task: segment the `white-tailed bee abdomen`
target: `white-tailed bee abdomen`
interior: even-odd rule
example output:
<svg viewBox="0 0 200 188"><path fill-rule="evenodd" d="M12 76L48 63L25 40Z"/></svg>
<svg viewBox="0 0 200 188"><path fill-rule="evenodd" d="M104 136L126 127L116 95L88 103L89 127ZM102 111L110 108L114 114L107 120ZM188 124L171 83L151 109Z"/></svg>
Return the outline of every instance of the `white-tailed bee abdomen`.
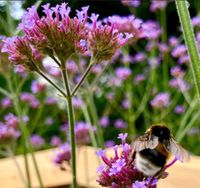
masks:
<svg viewBox="0 0 200 188"><path fill-rule="evenodd" d="M173 138L170 129L163 125L153 125L146 131L144 135L139 137L132 143L133 151L133 156L135 163L136 168L145 175L148 176L153 176L157 174L166 165L167 161L171 154L175 155L178 159L184 162L188 161L190 160L190 156L188 152L177 143Z"/></svg>

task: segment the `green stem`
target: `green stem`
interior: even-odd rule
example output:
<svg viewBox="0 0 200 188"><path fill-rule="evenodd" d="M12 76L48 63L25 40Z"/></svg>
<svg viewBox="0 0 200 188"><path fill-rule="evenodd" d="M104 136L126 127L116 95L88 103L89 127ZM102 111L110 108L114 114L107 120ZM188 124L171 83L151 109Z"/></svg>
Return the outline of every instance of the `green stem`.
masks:
<svg viewBox="0 0 200 188"><path fill-rule="evenodd" d="M184 39L186 44L190 59L190 61L192 69L193 77L199 100L200 98L200 59L198 51L197 43L196 43L193 29L189 13L188 8L187 1L184 1L176 0L176 4L177 10L179 17L180 22L182 27Z"/></svg>
<svg viewBox="0 0 200 188"><path fill-rule="evenodd" d="M61 62L61 68L62 76L66 91L67 95L68 113L69 122L70 138L71 151L72 167L72 188L76 188L77 187L76 172L76 152L75 135L75 124L74 111L72 103L72 97L68 80L67 74L65 68L65 63L63 62Z"/></svg>
<svg viewBox="0 0 200 188"><path fill-rule="evenodd" d="M77 84L73 90L71 95L73 96L77 93L76 92L78 89L82 84L85 80L90 72L90 71L93 67L95 64L94 63L90 63L89 65L82 76L80 80Z"/></svg>

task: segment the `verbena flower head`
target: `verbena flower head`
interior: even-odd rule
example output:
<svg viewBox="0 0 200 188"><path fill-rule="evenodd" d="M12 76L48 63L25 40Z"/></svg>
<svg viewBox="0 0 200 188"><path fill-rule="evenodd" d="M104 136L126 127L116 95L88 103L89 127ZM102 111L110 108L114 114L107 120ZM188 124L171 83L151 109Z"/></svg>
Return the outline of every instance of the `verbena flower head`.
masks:
<svg viewBox="0 0 200 188"><path fill-rule="evenodd" d="M123 33L125 34L120 33L117 29L114 29L114 25L112 23L110 24L102 24L101 22L97 22L98 16L100 15L92 14L92 16L90 18L92 22L92 26L90 28L88 41L88 45L92 54L92 55L96 62L102 61L105 60L109 60L114 56L118 49L125 45L132 36L133 38L133 35L128 33Z"/></svg>
<svg viewBox="0 0 200 188"><path fill-rule="evenodd" d="M27 69L32 71L36 70L36 68L34 64L38 64L38 60L36 54L36 53L40 53L37 50L30 46L30 44L27 37L25 36L22 37L16 37L8 38L4 40L3 39L4 43L2 50L2 52L8 53L10 62L11 62L16 65L22 65Z"/></svg>
<svg viewBox="0 0 200 188"><path fill-rule="evenodd" d="M5 146L5 145L9 144L14 141L20 136L20 132L14 128L9 126L6 124L0 122L0 144L1 146Z"/></svg>
<svg viewBox="0 0 200 188"><path fill-rule="evenodd" d="M71 150L70 145L69 143L65 143L59 147L55 152L55 154L53 158L53 162L58 165L61 165L61 168L64 162L69 162L71 158Z"/></svg>
<svg viewBox="0 0 200 188"><path fill-rule="evenodd" d="M154 177L149 176L149 177L145 176L140 172L139 172L135 166L134 157L132 157L133 153L132 148L130 144L126 143L126 139L128 135L127 133L123 134L124 133L120 133L118 137L121 141L121 145L115 145L113 148L113 152L111 155L111 150L109 150L109 156L106 152L106 150L101 150L101 149L96 152L96 155L100 157L102 159L103 163L102 165L98 167L96 171L99 175L97 181L102 187L117 188L156 188L157 186L158 179L162 178L163 179L167 177L166 174L168 173L164 171L162 171L158 176ZM165 170L177 161L177 159L174 159L174 160L164 167Z"/></svg>
<svg viewBox="0 0 200 188"><path fill-rule="evenodd" d="M57 5L54 7L50 7L50 3L43 6L43 11L45 15L40 18L35 7L34 6L28 9L24 16L20 25L19 26L25 33L29 41L38 49L42 52L51 56L55 53L58 57L64 61L72 54L76 52L79 53L86 53L87 48L81 44L81 41L86 40L87 36L87 30L85 26L87 19L87 13L88 7L83 7L81 11L77 11L77 15L73 18L70 18L69 15L71 8L67 6L67 3L62 3L61 5Z"/></svg>
<svg viewBox="0 0 200 188"><path fill-rule="evenodd" d="M30 137L30 141L33 146L38 149L42 147L45 143L44 139L40 136L35 134Z"/></svg>
<svg viewBox="0 0 200 188"><path fill-rule="evenodd" d="M1 105L3 108L7 108L12 106L12 100L10 98L6 97L1 100Z"/></svg>
<svg viewBox="0 0 200 188"><path fill-rule="evenodd" d="M156 11L165 9L167 5L168 1L166 0L162 1L164 0L158 0L154 1L151 1L150 9L152 12L156 12Z"/></svg>
<svg viewBox="0 0 200 188"><path fill-rule="evenodd" d="M169 93L167 93L163 92L158 94L152 99L151 104L151 106L156 109L162 109L168 107L168 106L170 102L170 97Z"/></svg>

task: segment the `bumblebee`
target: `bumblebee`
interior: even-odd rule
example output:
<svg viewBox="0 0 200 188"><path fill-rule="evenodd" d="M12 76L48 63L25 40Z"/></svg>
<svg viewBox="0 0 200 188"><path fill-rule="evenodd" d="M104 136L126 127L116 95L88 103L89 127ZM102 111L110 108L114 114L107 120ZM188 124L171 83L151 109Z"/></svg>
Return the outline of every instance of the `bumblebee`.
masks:
<svg viewBox="0 0 200 188"><path fill-rule="evenodd" d="M181 146L175 141L169 128L164 125L163 125L155 124L157 125L153 125L148 129L147 129L144 135L137 138L136 139L132 144L133 152L132 156L135 162L135 165L138 171L142 172L145 176L154 176L158 174L163 168L166 164L168 160L172 153L172 155L176 156L176 158L183 162L186 162L190 160L190 156L188 152Z"/></svg>

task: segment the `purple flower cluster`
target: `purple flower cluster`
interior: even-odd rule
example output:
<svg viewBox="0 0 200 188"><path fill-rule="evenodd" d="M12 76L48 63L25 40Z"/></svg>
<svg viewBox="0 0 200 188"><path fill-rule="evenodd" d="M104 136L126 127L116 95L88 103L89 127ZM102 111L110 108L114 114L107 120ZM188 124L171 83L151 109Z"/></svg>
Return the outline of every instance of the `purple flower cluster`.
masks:
<svg viewBox="0 0 200 188"><path fill-rule="evenodd" d="M127 144L126 141L127 134L128 133L124 134L120 133L118 138L122 140L120 145L115 145L113 148L114 152L114 156L113 156L109 158L106 156L106 151L102 150L98 150L96 153L102 160L104 164L100 166L97 170L97 173L99 173L99 177L97 181L101 186L106 187L115 188L119 188L123 187L132 188L147 187L147 185L151 188L156 188L157 179L155 178L149 177L145 177L142 173L138 171L134 165L134 158L133 160L131 156L132 154L132 150L131 145Z"/></svg>
<svg viewBox="0 0 200 188"><path fill-rule="evenodd" d="M30 139L31 144L36 148L39 149L45 144L45 140L40 136L36 134L35 134L31 136Z"/></svg>
<svg viewBox="0 0 200 188"><path fill-rule="evenodd" d="M64 162L69 162L71 158L71 149L69 143L64 143L63 145L59 146L59 147L55 152L53 159L53 162L56 164L61 166L61 168Z"/></svg>
<svg viewBox="0 0 200 188"><path fill-rule="evenodd" d="M162 92L162 93L157 94L151 101L151 106L156 109L162 109L168 107L170 101L170 97L169 93Z"/></svg>
<svg viewBox="0 0 200 188"><path fill-rule="evenodd" d="M9 60L15 64L19 64L23 65L30 70L34 70L37 71L37 65L40 61L42 53L51 56L56 55L63 63L74 53L85 55L92 55L95 60L95 63L105 60L110 60L119 48L126 44L126 42L134 36L129 33L121 33L116 29L114 28L114 24L105 24L97 21L98 15L93 14L88 18L88 7L82 7L81 11L77 10L77 14L74 18L70 18L69 13L71 12L71 8L65 2L60 5L56 5L55 7L50 7L50 3L43 6L43 11L44 15L40 18L35 7L28 8L27 12L24 15L22 21L19 25L19 28L23 30L26 36L9 38L4 40L4 45L1 51L9 54ZM66 68L75 70L77 68L71 65ZM93 22L91 23L87 22L89 18Z"/></svg>

